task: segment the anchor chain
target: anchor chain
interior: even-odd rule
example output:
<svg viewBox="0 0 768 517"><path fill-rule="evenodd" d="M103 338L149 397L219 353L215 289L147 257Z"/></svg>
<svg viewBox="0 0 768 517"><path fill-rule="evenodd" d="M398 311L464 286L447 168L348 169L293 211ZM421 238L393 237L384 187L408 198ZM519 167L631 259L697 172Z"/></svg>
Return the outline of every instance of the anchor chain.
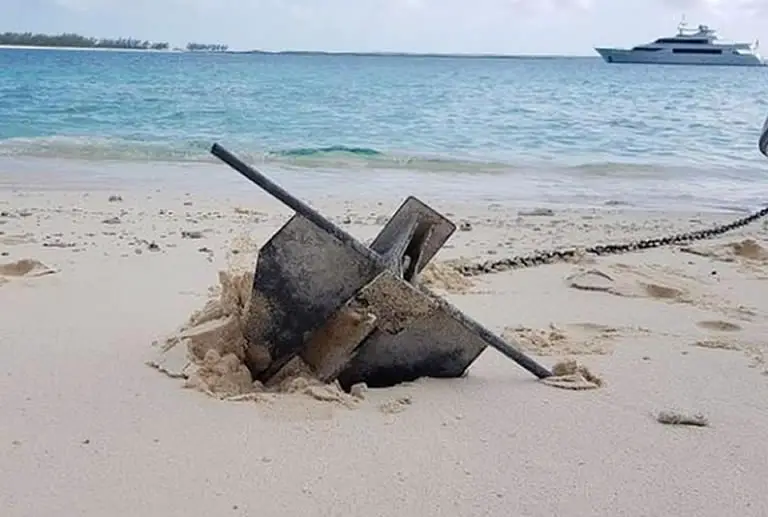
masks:
<svg viewBox="0 0 768 517"><path fill-rule="evenodd" d="M634 251L651 249L665 246L692 242L712 238L745 226L768 216L768 206L730 223L706 229L682 233L664 237L647 239L617 244L605 244L582 248L570 248L540 252L492 261L455 265L455 269L463 275L469 277L560 262L566 262L583 254L600 256L620 254Z"/></svg>

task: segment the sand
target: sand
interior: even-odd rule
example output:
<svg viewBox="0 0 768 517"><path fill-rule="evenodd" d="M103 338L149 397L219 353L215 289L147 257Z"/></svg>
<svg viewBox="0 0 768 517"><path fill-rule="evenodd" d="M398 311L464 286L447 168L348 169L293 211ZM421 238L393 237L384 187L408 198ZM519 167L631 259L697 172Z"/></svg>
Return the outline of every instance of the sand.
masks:
<svg viewBox="0 0 768 517"><path fill-rule="evenodd" d="M255 378L272 364L269 351L263 346L248 346L244 333L249 306L252 302L253 273L230 265L228 270L219 272L219 285L210 289L210 297L202 308L192 313L188 321L170 336L152 345L158 350L146 363L172 378L184 379L184 387L191 388L215 398L231 401L273 401L275 394L302 394L319 401L334 402L350 407L363 398L364 387L357 387L348 395L337 382L323 382L300 357L296 357L265 385ZM249 368L246 364L246 357L251 359Z"/></svg>
<svg viewBox="0 0 768 517"><path fill-rule="evenodd" d="M36 277L55 273L55 271L39 261L32 259L22 259L16 261L0 264L0 275L6 279L10 277Z"/></svg>
<svg viewBox="0 0 768 517"><path fill-rule="evenodd" d="M424 278L426 284L478 321L555 369L558 377L545 384L491 348L482 354L462 379L423 379L383 390L356 386L352 393L313 381L298 370L276 386L262 387L243 366L239 327L256 250L289 217L289 212L255 191L249 201L134 189L120 192L3 190L0 194L0 502L3 517L57 515L112 516L267 515L271 516L365 514L385 516L475 515L506 516L767 515L765 488L768 426L768 295L768 227L763 221L714 240L690 245L465 278L455 275L450 261L491 259L559 246L579 246L675 233L729 220L728 214L627 212L618 207L597 211L557 210L547 214L510 207L427 201L465 228L452 237ZM371 239L401 200L360 201L327 199L314 205L363 241Z"/></svg>

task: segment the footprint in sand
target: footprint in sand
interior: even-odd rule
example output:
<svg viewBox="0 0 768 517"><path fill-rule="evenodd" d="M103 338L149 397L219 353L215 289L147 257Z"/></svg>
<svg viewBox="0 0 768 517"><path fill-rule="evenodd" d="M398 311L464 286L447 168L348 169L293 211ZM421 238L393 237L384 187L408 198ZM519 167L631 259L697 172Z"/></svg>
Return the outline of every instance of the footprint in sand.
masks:
<svg viewBox="0 0 768 517"><path fill-rule="evenodd" d="M7 235L0 238L0 243L8 246L12 245L16 245L27 244L36 242L34 235L30 233L24 233L26 234L12 235Z"/></svg>
<svg viewBox="0 0 768 517"><path fill-rule="evenodd" d="M613 292L615 281L611 276L597 269L593 269L585 271L579 271L565 278L569 287L580 290L606 292Z"/></svg>
<svg viewBox="0 0 768 517"><path fill-rule="evenodd" d="M13 262L4 264L0 264L0 276L11 277L37 277L55 273L55 270L36 260L32 259L24 259Z"/></svg>
<svg viewBox="0 0 768 517"><path fill-rule="evenodd" d="M639 283L649 297L656 299L661 299L674 300L682 298L685 293L680 289L675 288L653 283Z"/></svg>
<svg viewBox="0 0 768 517"><path fill-rule="evenodd" d="M642 298L667 303L690 305L709 310L719 312L730 318L748 319L756 314L754 310L740 305L735 307L730 300L715 298L716 294L704 291L709 287L710 278L691 277L674 270L653 265L633 266L622 264L612 264L607 267L607 271L598 269L579 269L564 279L570 288L584 291L601 292L624 298ZM716 330L740 330L734 329L720 328L718 324Z"/></svg>
<svg viewBox="0 0 768 517"><path fill-rule="evenodd" d="M742 330L742 327L736 324L725 321L719 320L710 320L706 321L702 321L697 323L699 327L709 330L724 332L733 332Z"/></svg>
<svg viewBox="0 0 768 517"><path fill-rule="evenodd" d="M639 272L628 270L630 269L617 264L614 268L620 271L617 277L596 269L578 271L565 279L569 287L581 290L604 292L619 296L632 298L639 297L647 297L653 299L683 301L686 295L683 289L672 287L656 282L647 282L632 278L628 275L640 275Z"/></svg>
<svg viewBox="0 0 768 517"><path fill-rule="evenodd" d="M743 346L729 338L724 339L719 337L712 339L707 339L696 341L693 346L710 349L729 350L741 350ZM741 326L730 322L719 320L705 320L697 323L697 326L704 329L717 332L736 332L742 330Z"/></svg>

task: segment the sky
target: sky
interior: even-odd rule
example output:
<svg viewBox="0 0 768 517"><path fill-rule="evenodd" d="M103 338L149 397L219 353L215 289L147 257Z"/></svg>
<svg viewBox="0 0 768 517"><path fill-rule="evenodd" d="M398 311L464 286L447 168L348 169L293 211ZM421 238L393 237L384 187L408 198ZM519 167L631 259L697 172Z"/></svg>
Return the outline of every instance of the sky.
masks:
<svg viewBox="0 0 768 517"><path fill-rule="evenodd" d="M228 44L231 49L418 52L459 53L594 55L594 46L631 46L673 34L683 13L690 25L707 24L718 30L724 39L765 42L764 54L768 54L768 0L0 0L0 31L57 33L72 32L95 37L132 37L184 46L188 41Z"/></svg>

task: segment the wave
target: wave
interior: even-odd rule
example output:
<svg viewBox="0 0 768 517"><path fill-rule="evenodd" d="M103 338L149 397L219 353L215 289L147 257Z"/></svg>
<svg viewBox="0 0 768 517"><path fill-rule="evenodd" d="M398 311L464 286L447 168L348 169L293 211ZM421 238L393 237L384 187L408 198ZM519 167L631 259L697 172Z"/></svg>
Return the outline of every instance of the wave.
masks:
<svg viewBox="0 0 768 517"><path fill-rule="evenodd" d="M19 137L0 140L0 156L90 160L121 161L144 161L195 162L208 160L199 144L191 143L179 145L169 145L161 143L104 137L52 136L50 137Z"/></svg>
<svg viewBox="0 0 768 517"><path fill-rule="evenodd" d="M441 156L415 155L385 152L370 147L339 145L277 149L260 149L237 142L231 144L222 141L223 145L234 152L245 161L258 164L273 163L297 168L368 169L400 169L430 171L488 172L508 170L511 165L501 162L465 159ZM102 161L157 162L185 163L190 162L212 163L218 160L209 153L213 141L156 142L106 137L64 136L13 138L0 140L0 157L27 157Z"/></svg>
<svg viewBox="0 0 768 517"><path fill-rule="evenodd" d="M365 170L405 170L414 172L495 174L528 173L546 174L567 172L571 176L586 178L619 177L664 177L694 174L701 175L703 171L698 167L598 160L585 160L581 163L559 163L543 159L511 162L503 159L486 159L410 153L386 152L371 147L339 145L262 150L237 141L232 144L221 143L245 161L254 165L269 164L300 169ZM219 163L209 152L212 141L158 142L106 137L75 136L41 137L0 139L0 157L67 159L89 161L195 163Z"/></svg>
<svg viewBox="0 0 768 517"><path fill-rule="evenodd" d="M278 156L293 157L318 156L333 154L347 154L355 156L363 156L367 157L376 156L381 156L383 153L371 148L361 147L351 147L340 145L332 145L334 146L311 148L300 148L278 151L274 151L271 153Z"/></svg>

